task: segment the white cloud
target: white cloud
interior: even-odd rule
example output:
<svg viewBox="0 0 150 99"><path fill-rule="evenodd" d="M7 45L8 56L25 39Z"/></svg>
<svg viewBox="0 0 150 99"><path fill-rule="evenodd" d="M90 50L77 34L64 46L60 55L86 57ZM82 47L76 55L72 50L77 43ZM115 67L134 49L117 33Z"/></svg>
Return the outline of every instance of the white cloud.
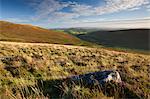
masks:
<svg viewBox="0 0 150 99"><path fill-rule="evenodd" d="M133 28L149 28L150 30L150 18L145 18L141 19L129 20L120 20L110 21L106 21L92 22L81 23L79 24L80 23L74 24L72 24L72 26L70 24L70 27L89 27L98 28L102 28L115 29L122 28L120 29Z"/></svg>
<svg viewBox="0 0 150 99"><path fill-rule="evenodd" d="M37 21L38 20L42 20L44 19L48 21L48 22L55 23L62 22L60 23L75 22L75 23L79 22L80 18L79 20L80 17L99 16L100 15L112 13L126 10L129 11L137 10L141 8L140 7L144 5L148 5L150 2L149 0L105 0L105 4L102 6L96 6L96 7L92 5L82 4L81 4L77 2L62 2L59 0L44 0L40 2L37 3L37 0L35 0L34 5L33 3L35 9L37 13L37 17L36 15L33 19ZM65 11L61 11L65 8L66 8L70 10L69 12ZM147 9L149 9L148 7Z"/></svg>
<svg viewBox="0 0 150 99"><path fill-rule="evenodd" d="M30 20L17 18L5 18L4 20L6 21L18 23L26 23L30 22Z"/></svg>
<svg viewBox="0 0 150 99"><path fill-rule="evenodd" d="M89 5L85 5L81 4L83 5L77 4L72 7L72 12L80 15L81 16L89 16L94 14L94 10L92 6Z"/></svg>
<svg viewBox="0 0 150 99"><path fill-rule="evenodd" d="M100 15L110 13L117 12L130 9L136 9L142 5L148 4L150 2L147 0L106 0L106 5L102 7L96 7L95 10L96 14Z"/></svg>
<svg viewBox="0 0 150 99"><path fill-rule="evenodd" d="M150 12L150 4L146 6L148 12Z"/></svg>
<svg viewBox="0 0 150 99"><path fill-rule="evenodd" d="M150 9L147 9L148 12L150 12Z"/></svg>
<svg viewBox="0 0 150 99"><path fill-rule="evenodd" d="M133 11L141 9L140 7L137 7L129 9L129 11Z"/></svg>
<svg viewBox="0 0 150 99"><path fill-rule="evenodd" d="M146 6L146 8L150 8L150 4Z"/></svg>
<svg viewBox="0 0 150 99"><path fill-rule="evenodd" d="M54 12L57 12L66 7L68 7L73 4L75 4L73 2L69 2L65 3L66 2L60 2L57 0L43 0L41 3L37 2L39 3L35 2L31 2L34 4L31 4L35 6L34 7L37 12L38 17L37 15L36 18L32 18L36 20L37 19L38 20L39 19L46 18L52 15L53 15Z"/></svg>

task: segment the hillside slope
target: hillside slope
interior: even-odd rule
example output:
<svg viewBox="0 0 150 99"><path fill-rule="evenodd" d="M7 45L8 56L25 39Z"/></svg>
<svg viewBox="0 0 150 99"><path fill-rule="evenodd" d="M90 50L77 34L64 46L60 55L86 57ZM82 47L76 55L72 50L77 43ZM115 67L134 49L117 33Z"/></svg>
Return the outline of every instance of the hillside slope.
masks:
<svg viewBox="0 0 150 99"><path fill-rule="evenodd" d="M43 98L43 95L52 98L64 98L68 97L70 99L72 95L78 99L77 97L84 99L95 97L104 98L103 95L96 91L92 90L81 85L82 86L68 87L66 85L60 86L56 79L61 79L69 76L83 74L98 71L104 70L115 69L120 73L122 80L128 89L124 93L128 95L129 99L134 93L138 99L142 98L147 99L150 95L150 80L149 76L150 68L149 70L150 62L150 56L146 55L126 53L122 52L112 51L96 48L91 48L76 46L72 46L53 44L46 44L22 43L4 42L0 42L0 96L7 97L14 97L18 98L22 96L30 98L35 96ZM61 95L57 89L61 89L64 93ZM39 81L44 83L44 85L37 85ZM119 97L115 99L120 99Z"/></svg>
<svg viewBox="0 0 150 99"><path fill-rule="evenodd" d="M106 46L111 47L119 47L132 49L149 50L149 41L150 33L150 29L130 29L128 30L122 30L106 31L98 31L85 34L77 35L79 38L84 40L92 42Z"/></svg>
<svg viewBox="0 0 150 99"><path fill-rule="evenodd" d="M14 41L27 42L31 42L50 43L67 44L76 44L74 45L79 44L83 42L79 39L71 35L67 34L63 32L59 32L52 30L50 30L42 28L35 26L30 25L16 24L8 22L2 21L0 21L0 40L3 41Z"/></svg>

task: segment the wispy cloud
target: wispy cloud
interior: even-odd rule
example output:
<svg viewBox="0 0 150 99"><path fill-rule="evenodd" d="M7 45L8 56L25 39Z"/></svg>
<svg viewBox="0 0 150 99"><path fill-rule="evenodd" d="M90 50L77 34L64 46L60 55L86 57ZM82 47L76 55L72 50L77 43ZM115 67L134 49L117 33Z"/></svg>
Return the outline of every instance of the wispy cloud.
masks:
<svg viewBox="0 0 150 99"><path fill-rule="evenodd" d="M26 19L24 19L11 17L9 18L7 18L3 19L3 20L11 22L20 23L28 23L32 20Z"/></svg>
<svg viewBox="0 0 150 99"><path fill-rule="evenodd" d="M148 12L149 11L150 12L150 4L146 6Z"/></svg>
<svg viewBox="0 0 150 99"><path fill-rule="evenodd" d="M34 9L35 7L36 12L38 16L35 17L37 18L33 18L36 20L45 18L55 16L54 14L56 14L58 17L58 13L60 15L59 13L64 14L66 13L61 13L61 11L59 11L66 7L68 7L73 4L75 3L71 2L60 2L57 0L44 0L41 2L37 2L33 1L32 4ZM70 14L69 12L68 14Z"/></svg>
<svg viewBox="0 0 150 99"><path fill-rule="evenodd" d="M111 13L117 12L125 10L130 10L131 8L131 10L139 8L140 6L148 4L150 2L147 0L106 0L105 5L103 6L98 7L94 7L87 5L78 5L74 6L73 11L73 12L78 13L80 13L80 15L85 15L83 16L90 15L99 15Z"/></svg>
<svg viewBox="0 0 150 99"><path fill-rule="evenodd" d="M129 9L129 11L133 11L141 9L141 7L137 7Z"/></svg>
<svg viewBox="0 0 150 99"><path fill-rule="evenodd" d="M32 2L32 6L36 12L36 14L32 19L32 21L43 21L43 23L59 24L60 25L62 24L71 26L71 24L75 25L76 24L78 26L77 24L79 23L85 26L84 24L87 24L88 26L87 22L105 21L108 18L100 18L92 19L92 17L104 15L115 13L123 11L133 11L138 10L144 7L147 11L150 11L150 1L148 0L104 0L104 4L103 5L95 6L91 4L87 5L89 4L84 3L68 1L64 2L63 0L31 0ZM66 8L67 10L67 11L65 10ZM96 26L95 24L94 26Z"/></svg>
<svg viewBox="0 0 150 99"><path fill-rule="evenodd" d="M104 21L90 22L79 23L70 25L70 27L75 27L73 26L78 27L92 27L97 28L95 27L100 28L105 28L112 29L116 29L121 28L119 29L134 28L150 28L150 17L147 17L142 19L128 20L118 20L108 21Z"/></svg>
<svg viewBox="0 0 150 99"><path fill-rule="evenodd" d="M36 6L33 7L36 8L37 14L38 16L36 17L37 21L39 19L45 19L43 18L49 19L53 18L54 19L60 19L64 20L68 19L68 20L76 18L82 16L90 16L101 15L111 13L117 12L125 10L129 10L131 11L140 9L140 6L145 5L149 3L149 0L105 0L105 5L101 6L93 7L95 6L83 4L79 4L78 2L61 2L57 0L44 0L40 3L34 2ZM65 8L71 9L70 10L70 12L65 12L61 11Z"/></svg>

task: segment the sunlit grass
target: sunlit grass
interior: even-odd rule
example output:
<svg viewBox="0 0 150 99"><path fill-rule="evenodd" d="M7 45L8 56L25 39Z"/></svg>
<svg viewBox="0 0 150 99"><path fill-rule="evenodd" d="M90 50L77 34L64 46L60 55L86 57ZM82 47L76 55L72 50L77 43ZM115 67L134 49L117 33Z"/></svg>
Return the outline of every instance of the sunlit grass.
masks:
<svg viewBox="0 0 150 99"><path fill-rule="evenodd" d="M94 90L91 90L90 87L85 87L82 83L78 85L74 84L68 85L67 83L61 84L62 80L73 75L77 75L82 74L103 70L114 69L118 70L121 76L123 81L125 82L132 92L136 93L137 95L145 97L145 98L149 96L150 90L148 89L149 83L149 75L150 57L147 55L137 54L118 52L110 50L107 50L99 48L93 48L69 46L55 45L39 45L17 44L6 44L0 43L0 98L6 97L14 99L23 98L28 98L30 99L39 97L38 99L58 96L54 98L63 97L70 98L68 97L81 98L92 98L99 97L110 98L114 98L115 96L109 97L105 96L102 91L98 88L94 88ZM59 89L60 94L54 89Z"/></svg>

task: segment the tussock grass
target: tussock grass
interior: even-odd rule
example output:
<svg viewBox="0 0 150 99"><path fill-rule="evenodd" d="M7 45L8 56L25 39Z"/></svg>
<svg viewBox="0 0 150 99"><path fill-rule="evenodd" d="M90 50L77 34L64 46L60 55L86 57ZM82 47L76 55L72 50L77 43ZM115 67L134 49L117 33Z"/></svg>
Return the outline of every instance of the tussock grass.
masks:
<svg viewBox="0 0 150 99"><path fill-rule="evenodd" d="M27 99L37 98L41 99L42 98L75 98L79 99L80 98L84 99L91 98L96 98L100 97L105 99L106 98L115 98L120 96L116 94L109 96L98 87L91 88L88 86L84 86L84 84L76 84L64 82L64 79L73 75L83 74L98 71L110 69L115 69L119 72L121 76L123 81L128 89L124 89L126 93L126 96L135 96L145 98L145 99L150 97L150 92L149 85L150 87L149 81L150 82L149 76L150 56L146 55L120 52L112 51L99 48L91 48L75 46L52 45L48 45L20 44L10 44L0 43L0 98L4 99L6 97L14 99L23 98L29 98ZM110 87L106 87L106 92L108 88ZM119 86L114 88L120 88ZM117 85L112 85L115 86Z"/></svg>

